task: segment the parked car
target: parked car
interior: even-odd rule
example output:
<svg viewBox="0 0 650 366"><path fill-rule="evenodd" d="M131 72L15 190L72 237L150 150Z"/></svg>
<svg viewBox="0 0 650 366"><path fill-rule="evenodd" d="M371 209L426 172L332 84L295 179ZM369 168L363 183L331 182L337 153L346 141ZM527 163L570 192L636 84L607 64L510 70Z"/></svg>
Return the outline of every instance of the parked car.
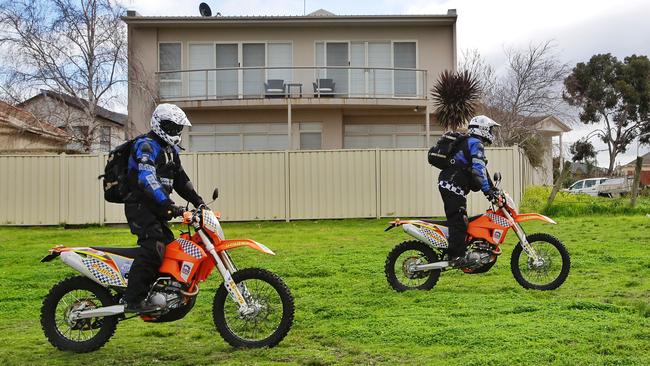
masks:
<svg viewBox="0 0 650 366"><path fill-rule="evenodd" d="M564 191L571 193L580 193L587 194L593 196L597 196L599 192L598 187L604 182L609 179L605 177L601 177L599 178L592 178L584 179L574 182L569 188Z"/></svg>
<svg viewBox="0 0 650 366"><path fill-rule="evenodd" d="M634 176L628 176L626 177L620 177L612 178L600 183L598 187L598 195L606 197L619 197L630 192L634 183L633 182Z"/></svg>

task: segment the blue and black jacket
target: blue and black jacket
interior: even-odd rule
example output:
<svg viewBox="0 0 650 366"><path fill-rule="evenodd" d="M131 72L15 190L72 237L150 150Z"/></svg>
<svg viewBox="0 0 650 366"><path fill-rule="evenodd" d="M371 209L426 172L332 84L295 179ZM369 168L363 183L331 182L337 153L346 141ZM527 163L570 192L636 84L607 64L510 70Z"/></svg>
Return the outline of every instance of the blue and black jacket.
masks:
<svg viewBox="0 0 650 366"><path fill-rule="evenodd" d="M456 163L450 167L441 171L439 178L439 182L448 182L462 189L465 193L469 193L470 190L475 191L479 190L486 194L490 189L492 184L488 176L486 165L487 165L487 159L485 155L484 147L481 139L474 136L470 136L465 141L466 146L462 148L455 154L454 159Z"/></svg>
<svg viewBox="0 0 650 366"><path fill-rule="evenodd" d="M153 211L162 215L165 210L173 203L169 195L174 190L184 199L192 203L195 207L204 202L195 190L186 173L182 167L178 153L178 147L173 147L160 139L155 133L151 132L136 139L133 143L128 164L129 185L132 193L126 203L144 203Z"/></svg>

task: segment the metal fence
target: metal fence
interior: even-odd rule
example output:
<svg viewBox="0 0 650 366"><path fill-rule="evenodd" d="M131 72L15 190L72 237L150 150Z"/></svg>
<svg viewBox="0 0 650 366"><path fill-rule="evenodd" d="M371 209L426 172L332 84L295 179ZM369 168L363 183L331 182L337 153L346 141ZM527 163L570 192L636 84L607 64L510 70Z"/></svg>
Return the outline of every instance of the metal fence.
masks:
<svg viewBox="0 0 650 366"><path fill-rule="evenodd" d="M442 203L435 183L439 172L427 164L425 149L376 149L370 150L294 151L272 152L206 153L181 154L181 158L186 171L203 197L209 198L214 187L220 187L220 197L211 207L222 212L224 221L321 219L334 218L413 217L444 216ZM27 155L23 156L0 156L0 225L41 225L125 223L122 206L104 202L101 183L97 178L103 171L106 155ZM490 172L502 172L504 188L511 193L515 201L519 201L525 186L532 184L532 167L519 148L487 148ZM469 213L478 213L487 208L487 202L480 193L472 193L469 198ZM182 200L175 195L174 199L178 204Z"/></svg>

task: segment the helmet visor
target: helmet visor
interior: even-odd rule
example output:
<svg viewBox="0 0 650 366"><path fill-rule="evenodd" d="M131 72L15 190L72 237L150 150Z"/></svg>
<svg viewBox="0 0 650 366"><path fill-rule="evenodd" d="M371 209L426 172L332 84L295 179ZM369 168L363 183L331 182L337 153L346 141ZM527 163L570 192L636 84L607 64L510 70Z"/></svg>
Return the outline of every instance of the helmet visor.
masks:
<svg viewBox="0 0 650 366"><path fill-rule="evenodd" d="M161 121L160 122L160 126L163 131L168 135L173 136L179 136L182 131L184 126L182 125L177 124L174 122L170 120L163 120Z"/></svg>

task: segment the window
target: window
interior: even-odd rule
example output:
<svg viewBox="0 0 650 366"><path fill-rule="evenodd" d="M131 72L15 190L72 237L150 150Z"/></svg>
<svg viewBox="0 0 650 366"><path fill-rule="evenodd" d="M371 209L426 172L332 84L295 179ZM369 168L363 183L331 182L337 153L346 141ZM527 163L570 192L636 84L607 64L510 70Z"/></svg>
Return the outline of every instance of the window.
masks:
<svg viewBox="0 0 650 366"><path fill-rule="evenodd" d="M319 122L301 122L299 125L299 130L300 150L317 150L322 148L322 124Z"/></svg>
<svg viewBox="0 0 650 366"><path fill-rule="evenodd" d="M416 68L416 46L415 42L396 42L393 44L394 50L394 68ZM415 96L417 87L416 76L416 71L399 70L395 70L395 96Z"/></svg>
<svg viewBox="0 0 650 366"><path fill-rule="evenodd" d="M189 44L189 69L210 69L214 68L215 62L214 44ZM205 96L206 98L214 93L214 71L198 71L189 73L189 96Z"/></svg>
<svg viewBox="0 0 650 366"><path fill-rule="evenodd" d="M344 130L344 148L421 148L425 146L426 133L424 124L346 124Z"/></svg>
<svg viewBox="0 0 650 366"><path fill-rule="evenodd" d="M337 93L346 94L354 96L391 97L412 97L417 95L417 72L408 70L391 70L391 68L413 69L417 68L417 51L416 42L410 41L367 41L333 42L320 41L315 43L315 66L324 68L318 71L315 76L319 78L330 78L335 80ZM350 70L329 68L333 66L351 66Z"/></svg>
<svg viewBox="0 0 650 366"><path fill-rule="evenodd" d="M236 124L225 123L221 124L196 124L192 126L189 133L190 137L190 150L194 152L237 151L283 150L288 149L288 136L286 123L244 123Z"/></svg>
<svg viewBox="0 0 650 366"><path fill-rule="evenodd" d="M583 181L579 181L575 183L570 187L570 190L575 190L583 188Z"/></svg>
<svg viewBox="0 0 650 366"><path fill-rule="evenodd" d="M181 42L175 43L159 43L159 71L172 71L181 69ZM160 75L160 96L164 98L181 96L181 87L182 85L180 73L165 73Z"/></svg>
<svg viewBox="0 0 650 366"><path fill-rule="evenodd" d="M584 188L588 188L592 187L596 184L596 180L586 180L584 184Z"/></svg>
<svg viewBox="0 0 650 366"><path fill-rule="evenodd" d="M109 126L101 126L100 129L100 134L99 138L100 146L100 150L106 152L111 150L111 127Z"/></svg>
<svg viewBox="0 0 650 366"><path fill-rule="evenodd" d="M292 81L292 71L290 68L292 64L292 47L291 43L269 43L267 46L268 55L267 66L272 67L281 67L285 69L269 69L267 72L267 79L280 79L285 81L285 83Z"/></svg>

